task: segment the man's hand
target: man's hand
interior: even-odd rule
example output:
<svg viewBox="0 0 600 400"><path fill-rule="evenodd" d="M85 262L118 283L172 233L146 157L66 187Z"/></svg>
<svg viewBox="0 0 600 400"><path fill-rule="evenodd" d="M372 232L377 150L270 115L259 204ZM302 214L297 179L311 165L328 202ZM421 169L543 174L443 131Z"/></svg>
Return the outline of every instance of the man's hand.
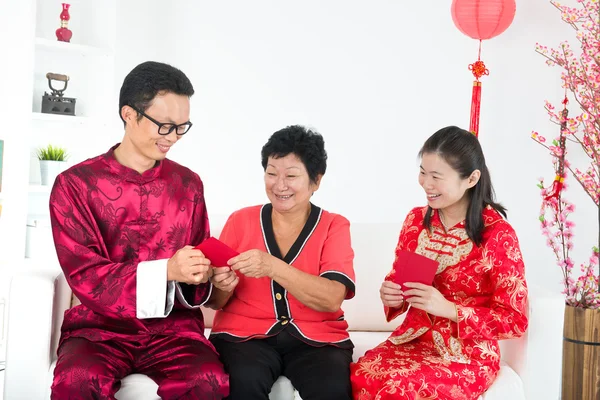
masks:
<svg viewBox="0 0 600 400"><path fill-rule="evenodd" d="M178 250L167 262L167 280L174 281L183 283L196 285L207 282L211 274L210 261L204 257L202 252L188 245Z"/></svg>
<svg viewBox="0 0 600 400"><path fill-rule="evenodd" d="M213 285L218 289L224 292L232 292L239 282L239 278L235 272L228 267L213 267L213 274L210 280Z"/></svg>

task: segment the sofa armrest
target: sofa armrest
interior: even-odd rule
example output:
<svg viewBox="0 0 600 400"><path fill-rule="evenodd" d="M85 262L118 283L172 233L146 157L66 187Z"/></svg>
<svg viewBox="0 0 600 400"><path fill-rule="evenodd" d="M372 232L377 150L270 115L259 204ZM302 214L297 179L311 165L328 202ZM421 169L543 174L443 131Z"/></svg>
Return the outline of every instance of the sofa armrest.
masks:
<svg viewBox="0 0 600 400"><path fill-rule="evenodd" d="M50 359L51 363L55 361L57 357L57 349L61 334L61 330L64 318L65 311L71 307L73 296L71 288L69 286L63 273L61 272L56 277L54 282L55 290L53 303L52 324L52 331L50 353Z"/></svg>
<svg viewBox="0 0 600 400"><path fill-rule="evenodd" d="M510 365L519 375L523 382L527 398L554 399L560 399L560 387L562 368L562 353L564 301L564 297L557 293L552 293L545 289L533 285L529 290L529 305L528 309L529 325L525 335L518 339L500 341L503 361Z"/></svg>
<svg viewBox="0 0 600 400"><path fill-rule="evenodd" d="M51 383L48 379L50 365L56 356L56 345L59 339L64 310L70 306L71 292L60 271L33 271L15 276L11 279L9 297L7 346L4 397L6 399L16 399L41 400L46 398Z"/></svg>

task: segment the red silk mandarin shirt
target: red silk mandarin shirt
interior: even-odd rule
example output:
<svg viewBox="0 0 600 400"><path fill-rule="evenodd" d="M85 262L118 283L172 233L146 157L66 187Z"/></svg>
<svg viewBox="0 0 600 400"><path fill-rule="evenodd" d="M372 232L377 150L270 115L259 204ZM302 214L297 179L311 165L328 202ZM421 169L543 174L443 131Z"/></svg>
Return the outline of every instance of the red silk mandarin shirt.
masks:
<svg viewBox="0 0 600 400"><path fill-rule="evenodd" d="M60 264L71 288L82 304L65 311L61 340L75 336L97 341L119 338L130 338L134 335L168 335L186 337L203 342L213 348L204 335L204 323L201 311L196 308L209 298L212 286L208 283L193 286L165 281L164 286L170 285L175 292L174 304L164 317L141 319L136 316L138 290L136 283L139 270L155 259L165 261L184 245L196 245L209 236L209 225L204 201L203 184L196 173L168 159L163 160L155 167L141 174L120 164L114 157L115 146L105 154L87 160L62 173L55 182L50 199L50 211L54 239Z"/></svg>

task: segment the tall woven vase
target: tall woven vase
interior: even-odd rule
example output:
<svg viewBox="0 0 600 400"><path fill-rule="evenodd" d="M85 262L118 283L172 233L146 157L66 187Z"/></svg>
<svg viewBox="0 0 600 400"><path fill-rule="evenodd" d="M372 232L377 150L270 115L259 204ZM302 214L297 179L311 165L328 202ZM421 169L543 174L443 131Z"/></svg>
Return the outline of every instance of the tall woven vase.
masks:
<svg viewBox="0 0 600 400"><path fill-rule="evenodd" d="M562 373L562 400L600 400L600 309L592 309L578 308L566 305L564 316L563 360Z"/></svg>

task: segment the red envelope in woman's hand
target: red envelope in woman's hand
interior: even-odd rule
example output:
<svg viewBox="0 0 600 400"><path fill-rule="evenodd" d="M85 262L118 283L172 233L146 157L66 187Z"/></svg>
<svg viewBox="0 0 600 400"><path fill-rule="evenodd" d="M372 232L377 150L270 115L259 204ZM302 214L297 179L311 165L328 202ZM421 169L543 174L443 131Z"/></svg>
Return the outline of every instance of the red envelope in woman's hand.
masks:
<svg viewBox="0 0 600 400"><path fill-rule="evenodd" d="M211 265L218 267L228 266L227 261L236 256L240 254L224 243L213 237L210 237L194 248L201 250L206 258L207 258L211 261Z"/></svg>
<svg viewBox="0 0 600 400"><path fill-rule="evenodd" d="M394 277L394 282L401 285L403 291L412 289L407 287L403 283L410 282L416 282L428 285L432 285L439 263L426 257L409 251L402 250L398 252L396 261L394 263L395 276Z"/></svg>

